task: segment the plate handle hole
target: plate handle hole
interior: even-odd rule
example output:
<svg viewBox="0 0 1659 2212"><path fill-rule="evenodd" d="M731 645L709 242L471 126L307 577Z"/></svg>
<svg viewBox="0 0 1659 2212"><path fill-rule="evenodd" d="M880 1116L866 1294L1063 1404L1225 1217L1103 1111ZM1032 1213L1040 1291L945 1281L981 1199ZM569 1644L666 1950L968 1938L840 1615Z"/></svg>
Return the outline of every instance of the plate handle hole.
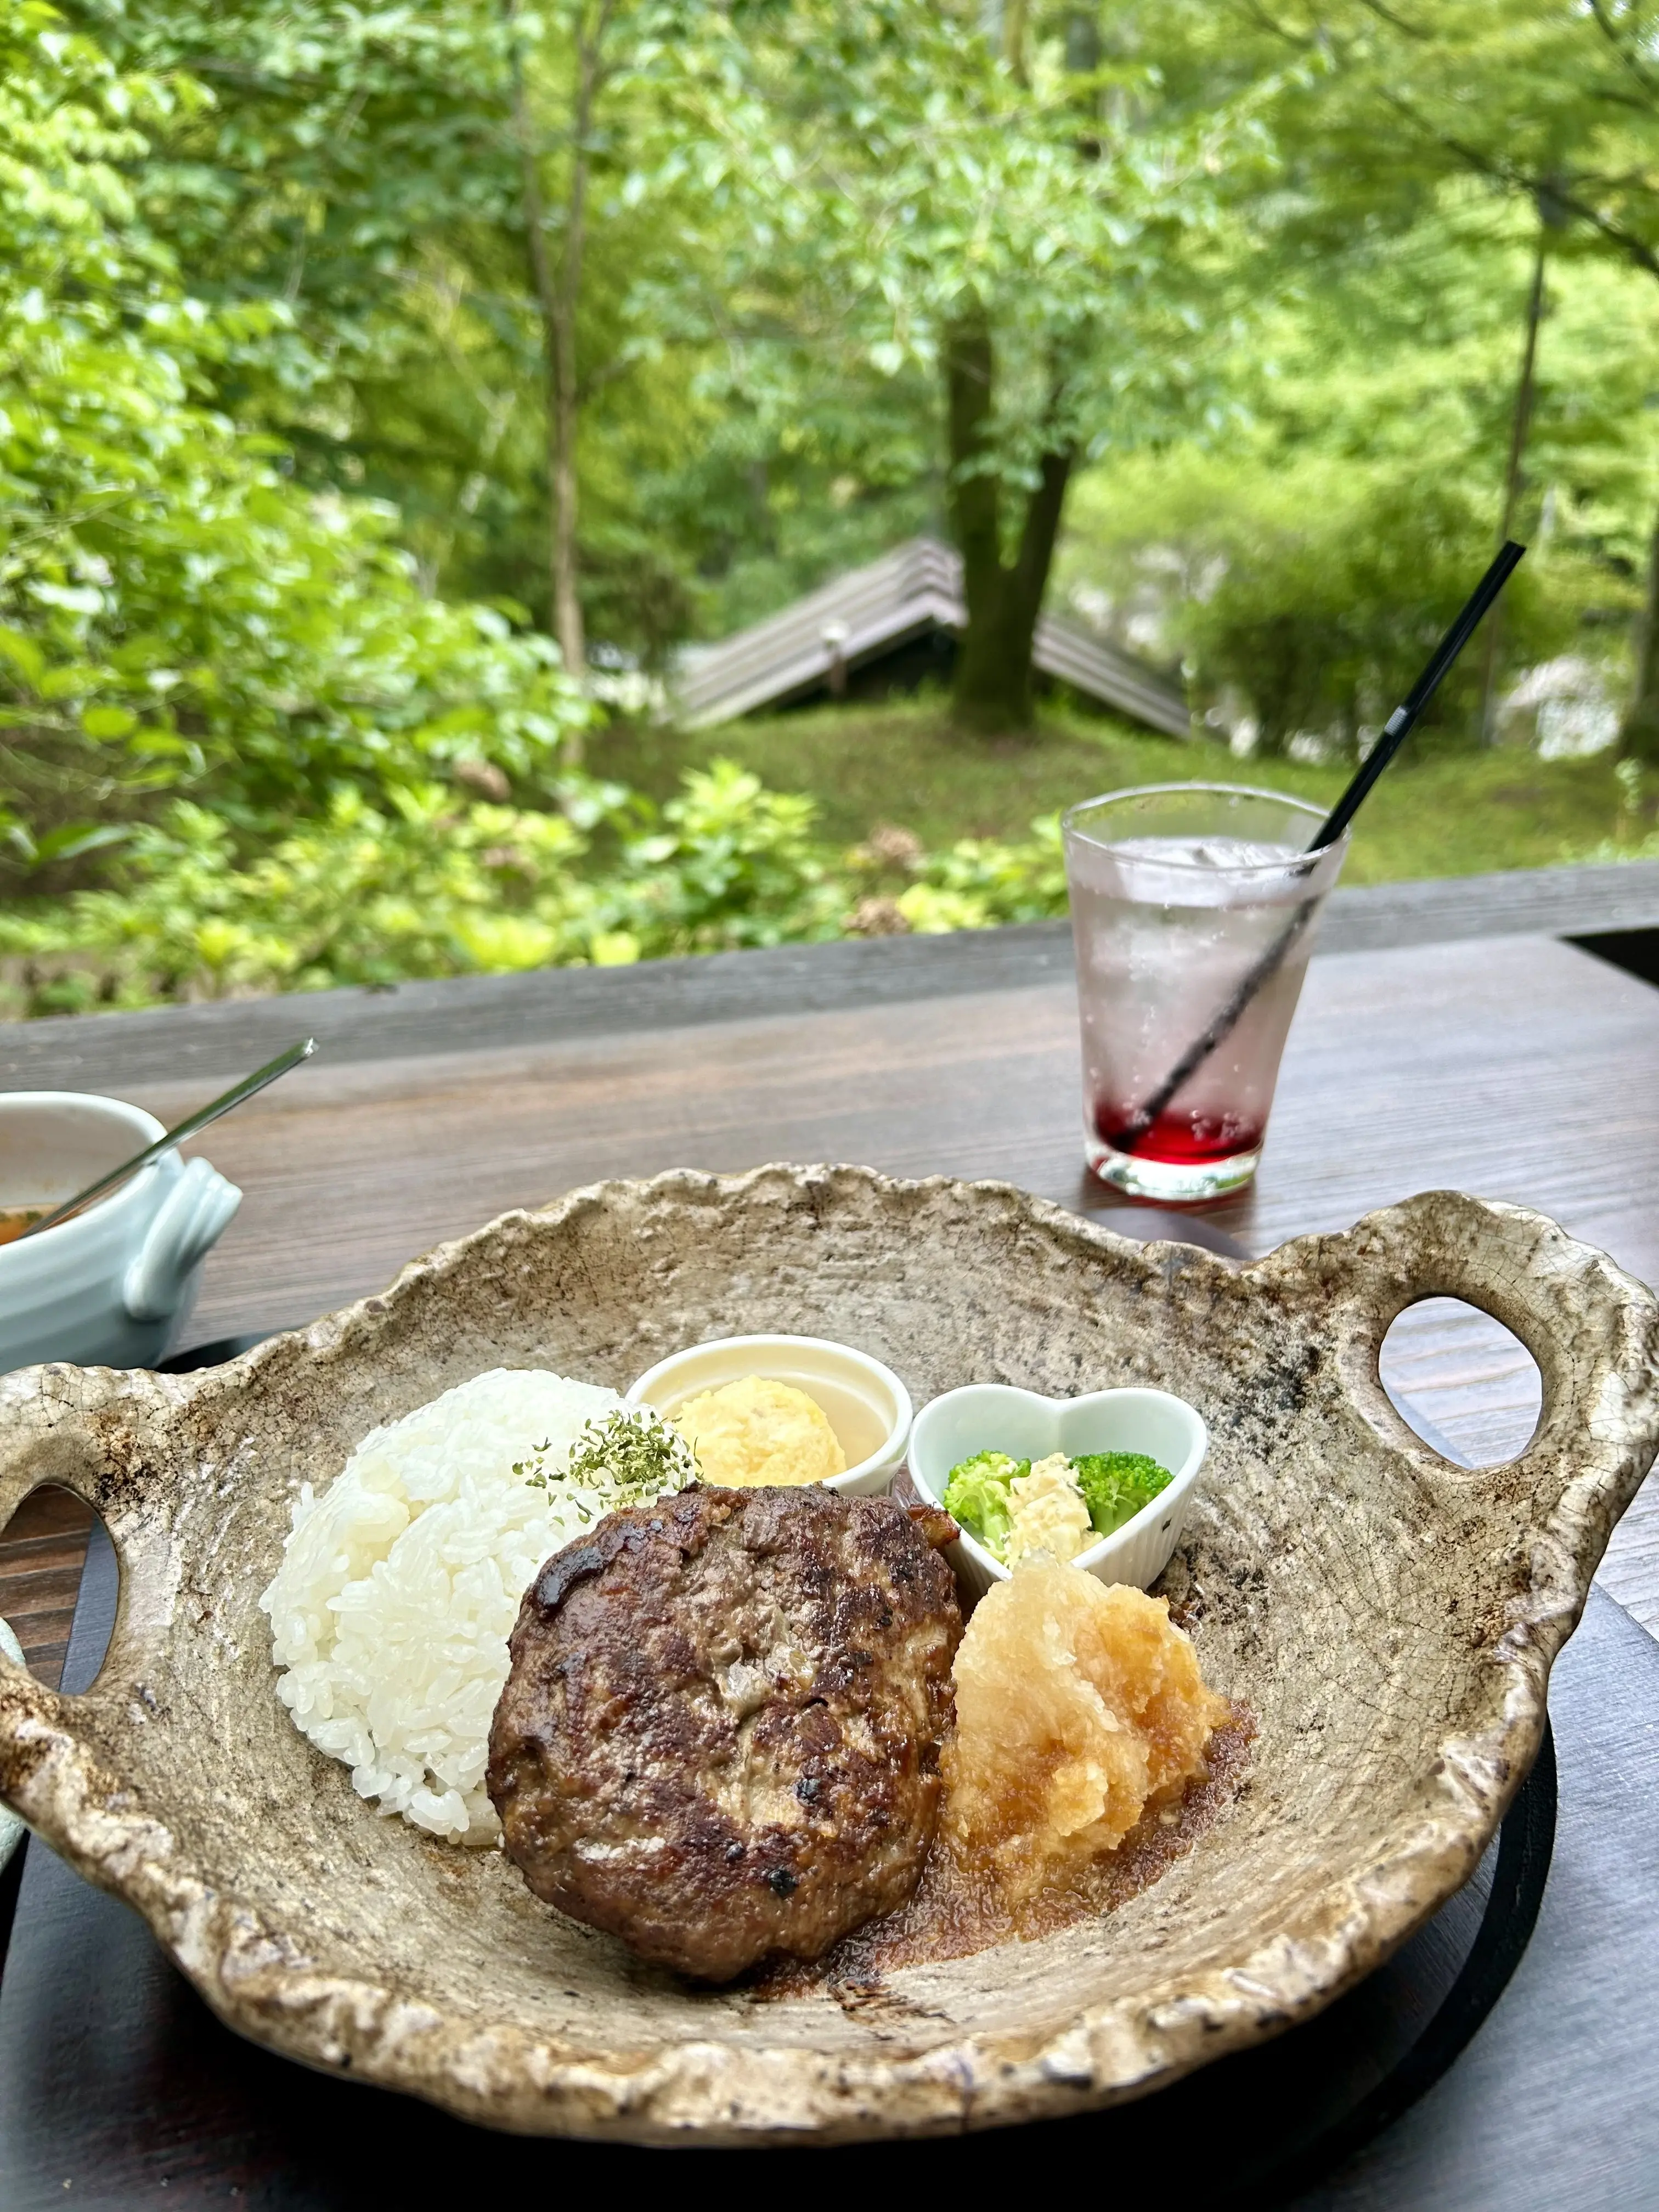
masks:
<svg viewBox="0 0 1659 2212"><path fill-rule="evenodd" d="M1461 1299L1432 1297L1408 1307L1397 1316L1384 1337L1378 1361L1382 1385L1401 1419L1430 1447L1455 1464L1475 1468L1505 1462L1524 1452L1537 1427L1541 1408L1541 1379L1534 1359L1514 1334L1491 1316Z"/></svg>
<svg viewBox="0 0 1659 2212"><path fill-rule="evenodd" d="M118 1578L114 1551L99 1515L82 1500L57 1485L40 1486L21 1501L7 1525L0 1551L0 1613L15 1633L30 1672L46 1686L79 1695L92 1686L103 1663L114 1624Z"/></svg>

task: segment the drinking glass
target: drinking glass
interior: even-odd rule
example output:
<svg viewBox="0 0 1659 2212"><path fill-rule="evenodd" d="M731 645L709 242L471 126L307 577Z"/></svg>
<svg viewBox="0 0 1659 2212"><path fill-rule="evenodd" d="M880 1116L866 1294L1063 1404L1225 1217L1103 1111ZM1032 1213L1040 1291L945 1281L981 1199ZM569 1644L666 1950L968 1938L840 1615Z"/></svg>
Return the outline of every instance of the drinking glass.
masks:
<svg viewBox="0 0 1659 2212"><path fill-rule="evenodd" d="M1225 784L1191 783L1139 787L1093 798L1068 810L1062 824L1077 964L1083 1048L1085 1147L1089 1165L1100 1178L1133 1195L1177 1202L1211 1199L1244 1186L1258 1165L1284 1046L1326 897L1340 875L1347 839L1313 854L1304 849L1325 816L1322 809L1278 793ZM1169 1079L1260 967L1267 969L1225 1035L1166 1098Z"/></svg>

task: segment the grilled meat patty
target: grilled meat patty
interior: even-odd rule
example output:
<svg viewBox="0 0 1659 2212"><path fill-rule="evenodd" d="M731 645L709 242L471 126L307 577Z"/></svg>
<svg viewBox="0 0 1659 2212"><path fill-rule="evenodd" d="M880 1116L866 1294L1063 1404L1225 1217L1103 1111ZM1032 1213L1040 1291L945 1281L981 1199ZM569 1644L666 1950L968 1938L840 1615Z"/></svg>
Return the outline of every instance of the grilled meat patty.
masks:
<svg viewBox="0 0 1659 2212"><path fill-rule="evenodd" d="M511 1671L493 1718L487 1780L509 1851L536 1894L574 1917L621 1936L647 1959L712 1982L726 1980L775 1950L814 1959L851 1928L900 1904L915 1887L934 1831L939 1800L939 1753L952 1708L950 1669L962 1627L951 1571L933 1547L957 1533L937 1508L913 1515L890 1498L843 1497L819 1487L726 1489L697 1486L651 1505L620 1510L547 1561L524 1600L510 1644Z"/></svg>

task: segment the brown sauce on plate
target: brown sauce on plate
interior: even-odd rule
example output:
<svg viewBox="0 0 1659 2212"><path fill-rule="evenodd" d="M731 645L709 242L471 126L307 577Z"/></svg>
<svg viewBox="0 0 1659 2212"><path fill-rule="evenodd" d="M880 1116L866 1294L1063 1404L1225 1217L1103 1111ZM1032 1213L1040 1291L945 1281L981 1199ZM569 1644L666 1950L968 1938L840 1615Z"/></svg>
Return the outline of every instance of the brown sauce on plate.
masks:
<svg viewBox="0 0 1659 2212"><path fill-rule="evenodd" d="M32 1225L41 1218L49 1209L44 1206L31 1208L0 1209L0 1246L21 1238Z"/></svg>
<svg viewBox="0 0 1659 2212"><path fill-rule="evenodd" d="M966 1956L1009 1941L1035 1939L1115 1911L1151 1886L1188 1851L1244 1788L1256 1727L1249 1709L1235 1700L1231 1718L1214 1731L1206 1749L1206 1775L1189 1784L1179 1802L1148 1812L1114 1852L1102 1855L1080 1871L1012 1909L976 1869L963 1863L942 1841L933 1847L915 1893L900 1910L856 1929L813 1963L781 1958L761 1968L750 1988L761 1998L798 1997L824 1990L843 2002L874 1992L890 1970Z"/></svg>

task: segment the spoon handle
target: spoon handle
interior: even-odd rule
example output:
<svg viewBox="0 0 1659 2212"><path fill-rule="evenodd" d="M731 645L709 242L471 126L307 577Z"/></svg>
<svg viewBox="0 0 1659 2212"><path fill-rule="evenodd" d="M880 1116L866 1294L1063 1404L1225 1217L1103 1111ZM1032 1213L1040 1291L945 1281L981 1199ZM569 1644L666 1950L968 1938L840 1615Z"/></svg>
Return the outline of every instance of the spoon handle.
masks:
<svg viewBox="0 0 1659 2212"><path fill-rule="evenodd" d="M314 1039L308 1037L297 1042L160 1137L125 1162L30 1224L14 1243L51 1228L121 1184L155 1157L204 1128L312 1055L315 1048Z"/></svg>

